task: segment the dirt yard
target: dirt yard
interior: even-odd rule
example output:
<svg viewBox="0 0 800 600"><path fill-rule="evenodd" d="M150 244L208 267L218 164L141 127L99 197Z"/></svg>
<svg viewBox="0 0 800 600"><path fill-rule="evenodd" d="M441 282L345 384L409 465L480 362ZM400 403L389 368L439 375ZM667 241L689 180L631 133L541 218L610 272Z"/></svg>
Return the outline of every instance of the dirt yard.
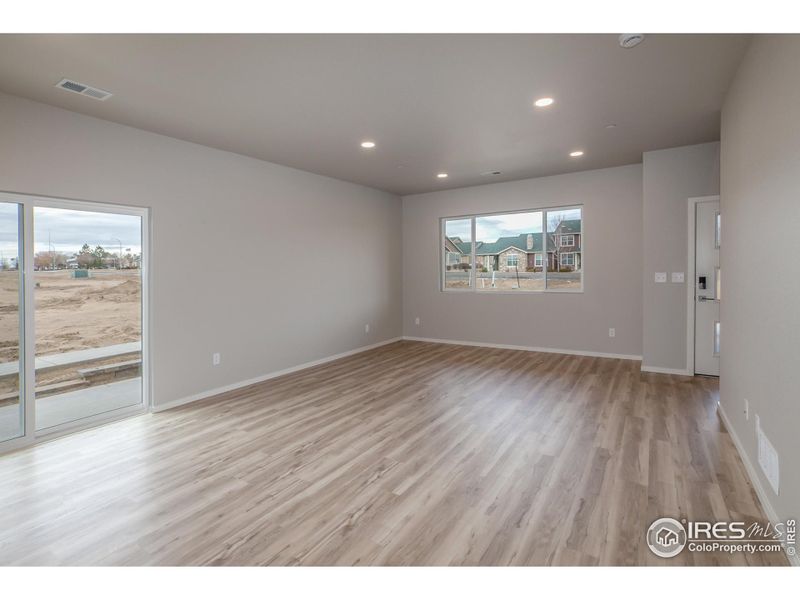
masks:
<svg viewBox="0 0 800 600"><path fill-rule="evenodd" d="M477 279L476 289L485 291L500 290L544 291L545 287L544 277L531 278L529 274L521 276L519 282L513 277L495 278L495 288L492 288L491 276L481 273ZM547 289L577 290L581 288L579 274L570 274L568 278L565 274L557 274L548 277ZM446 282L446 289L469 289L469 281L467 277L458 273L458 277L447 277Z"/></svg>
<svg viewBox="0 0 800 600"><path fill-rule="evenodd" d="M36 356L138 341L141 339L141 280L139 270L91 270L89 279L75 279L71 270L35 273L35 298ZM18 296L19 283L17 271L0 271L0 362L17 361L19 347Z"/></svg>

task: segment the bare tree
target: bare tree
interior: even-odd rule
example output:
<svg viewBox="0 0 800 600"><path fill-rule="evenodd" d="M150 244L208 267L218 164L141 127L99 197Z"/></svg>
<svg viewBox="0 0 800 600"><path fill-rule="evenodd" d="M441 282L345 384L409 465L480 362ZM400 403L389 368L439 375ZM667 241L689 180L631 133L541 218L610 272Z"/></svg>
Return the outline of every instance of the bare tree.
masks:
<svg viewBox="0 0 800 600"><path fill-rule="evenodd" d="M555 232L564 220L563 215L557 212L556 213L550 212L552 213L548 213L548 232Z"/></svg>
<svg viewBox="0 0 800 600"><path fill-rule="evenodd" d="M544 234L545 244L548 246L551 240L553 255L553 267L555 271L559 270L560 266L558 258L558 241L556 233L564 220L563 213L557 212L550 212L546 214L548 222L547 227L548 231ZM546 261L549 249L546 247L544 258Z"/></svg>
<svg viewBox="0 0 800 600"><path fill-rule="evenodd" d="M67 257L62 253L51 251L43 251L35 254L34 259L34 266L38 269L57 269L66 267Z"/></svg>

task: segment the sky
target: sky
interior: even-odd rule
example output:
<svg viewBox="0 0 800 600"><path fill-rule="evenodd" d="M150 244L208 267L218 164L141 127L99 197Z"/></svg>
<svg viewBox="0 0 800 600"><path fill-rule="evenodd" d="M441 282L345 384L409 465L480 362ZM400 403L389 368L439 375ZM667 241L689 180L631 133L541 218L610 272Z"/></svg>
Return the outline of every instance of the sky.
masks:
<svg viewBox="0 0 800 600"><path fill-rule="evenodd" d="M493 242L501 237L514 236L525 233L542 233L542 212L530 212L528 213L514 213L502 215L494 215L476 218L476 235L478 241ZM469 218L446 222L446 234L450 237L459 237L464 241L469 241L471 237L471 224ZM549 219L557 217L562 220L569 219L580 219L580 209L568 209L556 211L548 211Z"/></svg>
<svg viewBox="0 0 800 600"><path fill-rule="evenodd" d="M77 252L85 242L93 248L99 244L109 252L118 253L121 240L123 254L131 253L136 254L141 251L141 220L138 216L38 207L34 207L34 252L47 251L50 246L55 251L70 255ZM0 252L5 259L16 257L18 253L18 231L17 204L0 203Z"/></svg>

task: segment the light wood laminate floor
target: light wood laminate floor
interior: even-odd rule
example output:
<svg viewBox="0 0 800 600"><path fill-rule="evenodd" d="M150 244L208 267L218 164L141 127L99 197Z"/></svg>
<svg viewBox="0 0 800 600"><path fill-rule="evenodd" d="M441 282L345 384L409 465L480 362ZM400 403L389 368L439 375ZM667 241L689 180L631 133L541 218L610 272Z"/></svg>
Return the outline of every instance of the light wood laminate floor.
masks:
<svg viewBox="0 0 800 600"><path fill-rule="evenodd" d="M717 380L641 373L636 361L433 344L404 341L172 410L114 423L0 457L0 564L243 565L415 565L786 564L782 555L682 554L670 560L656 559L644 543L647 526L659 516L717 519L764 518L739 457L716 412Z"/></svg>

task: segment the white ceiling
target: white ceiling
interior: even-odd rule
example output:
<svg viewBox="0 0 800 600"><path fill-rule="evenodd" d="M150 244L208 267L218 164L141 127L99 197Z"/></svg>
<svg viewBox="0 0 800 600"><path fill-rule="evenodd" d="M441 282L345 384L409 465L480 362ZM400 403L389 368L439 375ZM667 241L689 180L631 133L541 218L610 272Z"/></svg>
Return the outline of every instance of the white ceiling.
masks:
<svg viewBox="0 0 800 600"><path fill-rule="evenodd" d="M405 194L640 162L642 151L717 140L719 135L719 115L724 94L749 41L749 35L650 35L638 48L620 49L615 35L347 35L0 35L0 90L104 119L401 194ZM105 103L53 87L64 76L114 93ZM557 103L546 109L535 109L531 102L541 96L553 96ZM358 145L367 138L378 146L367 152ZM577 160L567 155L574 148L586 151ZM503 171L501 176L480 175L493 170ZM442 171L450 174L445 180L435 178Z"/></svg>

